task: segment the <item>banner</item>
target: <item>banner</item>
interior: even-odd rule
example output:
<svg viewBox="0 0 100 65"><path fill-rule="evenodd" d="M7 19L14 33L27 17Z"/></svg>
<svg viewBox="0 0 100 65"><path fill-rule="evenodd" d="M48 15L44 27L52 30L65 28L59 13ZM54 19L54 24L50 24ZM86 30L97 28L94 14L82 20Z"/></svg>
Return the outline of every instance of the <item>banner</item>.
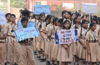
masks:
<svg viewBox="0 0 100 65"><path fill-rule="evenodd" d="M28 25L28 27L36 27L36 23L34 22L30 22L29 20ZM22 23L21 25L21 20L18 20L17 25L17 29L23 28Z"/></svg>
<svg viewBox="0 0 100 65"><path fill-rule="evenodd" d="M73 9L74 7L74 3L63 3L63 7L66 9Z"/></svg>
<svg viewBox="0 0 100 65"><path fill-rule="evenodd" d="M58 44L68 44L78 41L78 35L77 30L71 29L70 30L66 30L60 31L56 33L55 34L55 43Z"/></svg>
<svg viewBox="0 0 100 65"><path fill-rule="evenodd" d="M16 30L15 31L14 33L17 40L17 41L21 41L29 38L39 37L40 35L37 28L35 27L26 27L28 28L24 28Z"/></svg>
<svg viewBox="0 0 100 65"><path fill-rule="evenodd" d="M39 14L44 13L50 15L50 6L48 5L35 5L34 8L34 14Z"/></svg>
<svg viewBox="0 0 100 65"><path fill-rule="evenodd" d="M0 11L0 25L3 25L7 23L5 16L5 15L4 11Z"/></svg>
<svg viewBox="0 0 100 65"><path fill-rule="evenodd" d="M89 3L82 3L82 12L85 13L93 14L97 14L97 4Z"/></svg>

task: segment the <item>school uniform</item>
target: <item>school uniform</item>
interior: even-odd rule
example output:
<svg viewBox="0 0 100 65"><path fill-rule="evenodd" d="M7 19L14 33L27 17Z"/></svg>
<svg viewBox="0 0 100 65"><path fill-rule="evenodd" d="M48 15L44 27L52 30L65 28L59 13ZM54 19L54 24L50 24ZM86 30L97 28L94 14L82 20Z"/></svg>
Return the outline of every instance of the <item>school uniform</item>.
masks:
<svg viewBox="0 0 100 65"><path fill-rule="evenodd" d="M50 55L50 39L46 36L46 41L45 42L47 43L45 44L45 52L44 52L46 55ZM47 32L49 32L49 29L51 24L49 24L47 25L46 30ZM48 34L47 34L48 35ZM46 41L47 41L47 42Z"/></svg>
<svg viewBox="0 0 100 65"><path fill-rule="evenodd" d="M36 46L37 44L36 39L38 38L33 38L32 44L34 51L36 50ZM36 27L38 27L39 20L33 19L29 19L30 22L35 22L36 23Z"/></svg>
<svg viewBox="0 0 100 65"><path fill-rule="evenodd" d="M86 36L88 41L89 41L89 45L91 54L88 54L88 52L86 52L86 61L95 62L99 61L100 57L99 48L98 50L99 46L97 40L98 42L98 40L96 31L92 32L91 30L87 32Z"/></svg>
<svg viewBox="0 0 100 65"><path fill-rule="evenodd" d="M70 46L69 45L68 49L65 49L62 45L63 44L59 45L58 55L57 60L58 61L67 62L71 62L72 60L72 56L71 43ZM66 30L64 29L60 30L62 31ZM66 45L65 43L64 45Z"/></svg>
<svg viewBox="0 0 100 65"><path fill-rule="evenodd" d="M6 39L0 39L0 55L1 61L1 65L4 65L5 63L5 45ZM6 28L2 27L1 31L0 32L0 37L1 37L5 34L7 34L7 32Z"/></svg>
<svg viewBox="0 0 100 65"><path fill-rule="evenodd" d="M53 47L54 49L55 44L55 40L54 36L55 30L55 26L50 23L50 25L48 29L49 31L48 30L48 34L50 37L50 41L49 45L50 47L49 52L50 50L49 54L50 52L49 56L50 60L54 60L52 58Z"/></svg>
<svg viewBox="0 0 100 65"><path fill-rule="evenodd" d="M43 29L46 30L46 22L45 22L41 24L41 22L39 22L38 27L40 29L40 33L43 37L43 39L40 35L40 37L37 37L37 46L36 47L38 51L42 51L40 50L44 51L45 49L45 44L44 39L46 35L43 33ZM41 26L43 28L40 28L40 24Z"/></svg>
<svg viewBox="0 0 100 65"><path fill-rule="evenodd" d="M99 39L100 37L100 25L96 25L96 30L98 37Z"/></svg>
<svg viewBox="0 0 100 65"><path fill-rule="evenodd" d="M78 55L77 51L78 52L77 48L78 50L78 44L75 43L77 42L73 43L72 44L72 53L74 56L78 56L77 53ZM74 25L70 28L72 29L78 30L76 31L80 30L78 29L82 27L79 25L80 26L76 25ZM75 28L75 26L78 28L76 29Z"/></svg>
<svg viewBox="0 0 100 65"><path fill-rule="evenodd" d="M17 29L17 25L16 24L12 24L12 23L9 24L8 36L11 39L9 40L9 56L10 56L10 65L13 65L15 62L14 61L15 56L16 56L16 61L18 63L19 60L19 47L20 47L15 37L14 32ZM14 55L16 55L14 56Z"/></svg>
<svg viewBox="0 0 100 65"><path fill-rule="evenodd" d="M78 58L85 60L86 58L86 49L84 49L82 45L81 46L80 42L78 42ZM79 29L78 34L79 39L81 39L85 46L86 44L86 35L87 29L84 29L82 26L82 31L81 33L81 28ZM82 36L79 35L82 33Z"/></svg>
<svg viewBox="0 0 100 65"><path fill-rule="evenodd" d="M53 60L57 60L58 56L59 46L58 44L55 44L52 52L52 58ZM61 31L62 29L62 28L58 26L56 27L55 28L55 32Z"/></svg>
<svg viewBox="0 0 100 65"><path fill-rule="evenodd" d="M52 53L52 60L57 60L58 50L58 45L54 43L54 45ZM55 27L55 32L56 32L61 29L60 27L56 26ZM55 40L54 39L54 41L55 41Z"/></svg>
<svg viewBox="0 0 100 65"><path fill-rule="evenodd" d="M17 65L35 65L35 63L33 51L33 47L31 46L31 42L28 41L28 39L24 40L23 40L19 42L20 46L20 55L19 64Z"/></svg>
<svg viewBox="0 0 100 65"><path fill-rule="evenodd" d="M5 58L7 63L8 59L8 55L10 54L8 54L9 50L8 46L10 38L9 40L9 37L6 37L5 48ZM3 26L6 28L8 34L8 32L10 23L7 23Z"/></svg>

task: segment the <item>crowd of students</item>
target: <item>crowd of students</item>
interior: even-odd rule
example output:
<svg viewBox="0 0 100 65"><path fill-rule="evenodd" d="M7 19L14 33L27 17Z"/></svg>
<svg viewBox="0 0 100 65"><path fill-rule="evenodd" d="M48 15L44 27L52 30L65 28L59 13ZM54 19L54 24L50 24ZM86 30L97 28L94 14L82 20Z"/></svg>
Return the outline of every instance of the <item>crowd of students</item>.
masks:
<svg viewBox="0 0 100 65"><path fill-rule="evenodd" d="M6 14L5 15L7 22L5 25L0 25L0 51L1 65L7 65L9 62L9 58L10 60L10 65L36 65L35 62L34 55L37 55L37 58L42 62L46 62L46 65L59 65L61 62L61 65L67 65L72 62L74 62L73 65L84 65L82 64L89 65L96 65L98 61L99 63L100 61L100 51L99 53L100 47L100 17L94 16L86 14L82 16L80 11L78 12L72 13L69 11L64 10L61 14L63 16L60 18L58 18L54 16L50 15L46 15L45 13L37 14L33 14L33 12L29 12L29 11L25 9L26 10L20 10L20 16L19 20L24 28L26 28L28 23L28 21L35 22L36 24L36 26L40 34L40 37L32 38L33 39L28 39L18 42L16 40L14 33L15 29L16 31L17 29L16 17L15 14L8 13ZM55 44L55 38L54 33L60 31L64 30L68 30L70 29L74 29L78 31L78 33L79 41L74 43L68 44ZM34 53L33 55L33 51L34 49Z"/></svg>

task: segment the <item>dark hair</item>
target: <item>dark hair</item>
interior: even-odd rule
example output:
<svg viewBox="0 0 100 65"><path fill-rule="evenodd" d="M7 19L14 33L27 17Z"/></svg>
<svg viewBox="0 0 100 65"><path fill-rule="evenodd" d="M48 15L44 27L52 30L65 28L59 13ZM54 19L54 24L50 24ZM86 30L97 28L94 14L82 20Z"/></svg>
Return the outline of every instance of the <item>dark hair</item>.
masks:
<svg viewBox="0 0 100 65"><path fill-rule="evenodd" d="M89 17L88 13L86 16L85 14L86 18ZM90 15L90 18L92 22L92 16Z"/></svg>
<svg viewBox="0 0 100 65"><path fill-rule="evenodd" d="M56 17L54 17L53 22L53 23L55 26L55 22L59 19Z"/></svg>
<svg viewBox="0 0 100 65"><path fill-rule="evenodd" d="M5 17L8 17L6 16L11 15L11 13L7 13L6 15L5 13Z"/></svg>
<svg viewBox="0 0 100 65"><path fill-rule="evenodd" d="M61 18L59 19L58 20L59 23L63 24L63 19Z"/></svg>
<svg viewBox="0 0 100 65"><path fill-rule="evenodd" d="M91 19L97 22L95 23L98 24L97 19L98 18L96 18ZM92 21L92 22L93 22L94 21Z"/></svg>
<svg viewBox="0 0 100 65"><path fill-rule="evenodd" d="M16 15L15 14L11 14L12 17L13 15L16 19Z"/></svg>
<svg viewBox="0 0 100 65"><path fill-rule="evenodd" d="M100 16L99 18L98 16L97 21L99 21L99 25L100 23Z"/></svg>
<svg viewBox="0 0 100 65"><path fill-rule="evenodd" d="M64 10L62 12L62 16L63 18L63 14L64 14L68 11Z"/></svg>
<svg viewBox="0 0 100 65"><path fill-rule="evenodd" d="M41 13L40 16L42 16L40 17L45 16L45 13Z"/></svg>
<svg viewBox="0 0 100 65"><path fill-rule="evenodd" d="M81 15L77 16L74 18L73 23L76 24L77 23L76 19L79 17L81 17L79 16Z"/></svg>
<svg viewBox="0 0 100 65"><path fill-rule="evenodd" d="M21 19L21 23L23 23L23 21L27 21L28 23L28 18L24 17Z"/></svg>
<svg viewBox="0 0 100 65"><path fill-rule="evenodd" d="M77 14L73 13L72 12L71 17L75 14L75 15Z"/></svg>
<svg viewBox="0 0 100 65"><path fill-rule="evenodd" d="M69 11L66 12L71 16L71 12Z"/></svg>
<svg viewBox="0 0 100 65"><path fill-rule="evenodd" d="M43 27L42 26L42 19L40 20L40 24L39 28ZM45 16L46 15L41 15L41 17Z"/></svg>
<svg viewBox="0 0 100 65"><path fill-rule="evenodd" d="M87 34L87 33L94 24L95 26L95 23L93 22L91 22L88 30L85 35Z"/></svg>
<svg viewBox="0 0 100 65"><path fill-rule="evenodd" d="M90 24L90 28L96 23L92 22Z"/></svg>
<svg viewBox="0 0 100 65"><path fill-rule="evenodd" d="M52 17L55 17L51 15L49 18L50 23L52 22L50 21Z"/></svg>
<svg viewBox="0 0 100 65"><path fill-rule="evenodd" d="M75 12L76 16L81 16L77 11Z"/></svg>
<svg viewBox="0 0 100 65"><path fill-rule="evenodd" d="M81 31L80 36L82 36L82 26L85 22L89 22L87 20L83 20L81 24Z"/></svg>
<svg viewBox="0 0 100 65"><path fill-rule="evenodd" d="M50 17L52 15L47 15L46 20L47 21Z"/></svg>
<svg viewBox="0 0 100 65"><path fill-rule="evenodd" d="M93 18L97 18L96 14L95 16L94 14Z"/></svg>
<svg viewBox="0 0 100 65"><path fill-rule="evenodd" d="M73 22L75 25L75 29L79 28L76 26L77 21L76 20L79 16L80 18L80 15L75 17Z"/></svg>
<svg viewBox="0 0 100 65"><path fill-rule="evenodd" d="M86 16L84 15L80 18L84 18Z"/></svg>
<svg viewBox="0 0 100 65"><path fill-rule="evenodd" d="M72 28L71 27L71 24L69 20L65 20L63 24L63 29L65 29L65 26L64 26L68 21L70 24L70 25L68 29Z"/></svg>
<svg viewBox="0 0 100 65"><path fill-rule="evenodd" d="M21 12L22 14L23 15L29 17L29 13L30 14L28 10L26 9Z"/></svg>
<svg viewBox="0 0 100 65"><path fill-rule="evenodd" d="M20 12L24 10L22 10L22 9L18 11Z"/></svg>

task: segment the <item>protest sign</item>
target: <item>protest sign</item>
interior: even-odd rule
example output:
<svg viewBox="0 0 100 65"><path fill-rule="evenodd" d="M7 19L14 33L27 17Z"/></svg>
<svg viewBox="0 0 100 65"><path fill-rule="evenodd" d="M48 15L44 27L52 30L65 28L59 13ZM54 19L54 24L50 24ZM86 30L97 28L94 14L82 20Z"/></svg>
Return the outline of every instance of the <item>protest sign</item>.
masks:
<svg viewBox="0 0 100 65"><path fill-rule="evenodd" d="M34 14L39 14L44 13L50 15L50 6L48 5L35 5L34 8Z"/></svg>
<svg viewBox="0 0 100 65"><path fill-rule="evenodd" d="M82 3L82 12L85 13L93 14L97 14L97 4L89 3Z"/></svg>
<svg viewBox="0 0 100 65"><path fill-rule="evenodd" d="M28 27L36 27L36 23L34 22L30 22L29 20L28 25ZM21 25L21 20L18 20L17 25L17 29L23 28L22 23Z"/></svg>
<svg viewBox="0 0 100 65"><path fill-rule="evenodd" d="M71 29L70 30L66 30L60 31L56 33L55 34L55 38L56 44L68 44L78 41L78 35L77 30Z"/></svg>
<svg viewBox="0 0 100 65"><path fill-rule="evenodd" d="M21 41L29 38L39 37L40 35L37 28L35 27L26 27L28 28L24 28L16 30L15 31L14 33L17 40L17 41Z"/></svg>
<svg viewBox="0 0 100 65"><path fill-rule="evenodd" d="M5 15L4 11L0 11L0 25L3 25L7 23L5 16Z"/></svg>

